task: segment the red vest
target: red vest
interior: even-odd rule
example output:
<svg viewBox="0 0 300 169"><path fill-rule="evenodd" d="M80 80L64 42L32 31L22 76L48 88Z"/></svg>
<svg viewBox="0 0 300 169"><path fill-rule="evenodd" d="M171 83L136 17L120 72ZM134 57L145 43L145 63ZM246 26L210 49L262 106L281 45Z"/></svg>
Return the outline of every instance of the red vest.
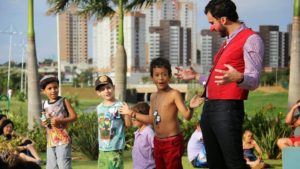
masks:
<svg viewBox="0 0 300 169"><path fill-rule="evenodd" d="M214 82L215 80L215 76L224 75L215 71L215 69L228 70L224 65L225 64L231 65L233 67L238 71L242 73L244 72L245 66L244 58L243 53L243 47L245 43L249 36L255 34L255 32L248 28L238 33L229 43L224 50L222 46L218 53L214 57L214 61L212 70L210 73L207 84L207 89L206 91L208 95L208 99L213 100L243 100L247 99L248 94L248 90L240 88L236 82L228 83L224 85L218 85Z"/></svg>

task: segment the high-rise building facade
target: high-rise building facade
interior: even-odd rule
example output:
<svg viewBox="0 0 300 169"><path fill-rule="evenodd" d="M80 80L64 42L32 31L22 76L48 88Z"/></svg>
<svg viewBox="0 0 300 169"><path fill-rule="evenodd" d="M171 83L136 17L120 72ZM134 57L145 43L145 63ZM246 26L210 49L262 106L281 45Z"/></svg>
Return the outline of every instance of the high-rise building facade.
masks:
<svg viewBox="0 0 300 169"><path fill-rule="evenodd" d="M189 65L194 62L195 64L197 47L196 46L196 36L190 36L196 33L196 23L197 9L196 0L164 0L166 1L156 3L142 10L142 12L146 14L146 58L148 63L154 58L159 56L157 49L153 46L157 46L158 38L157 32L150 31L150 27L153 31L153 27L160 27L160 20L175 20L180 21L180 27L182 27L182 48L181 59L176 60L182 60L182 63L178 62L177 64L185 65Z"/></svg>
<svg viewBox="0 0 300 169"><path fill-rule="evenodd" d="M150 36L151 45L153 44L154 45L149 47L151 48L150 52L154 51L153 55L156 55L157 57L161 57L165 58L170 61L170 64L175 66L179 65L183 65L184 60L183 55L183 29L180 25L180 21L176 20L161 20L160 22L160 26L158 27L150 27L149 32L154 36ZM156 45L159 48L155 48ZM186 51L190 52L190 49Z"/></svg>
<svg viewBox="0 0 300 169"><path fill-rule="evenodd" d="M71 64L88 63L88 44L87 37L88 39L87 22L87 17L83 16L76 15L77 8L74 6L70 6L70 8L64 12L59 14L59 19L58 23L59 27L59 53L61 60L62 64Z"/></svg>
<svg viewBox="0 0 300 169"><path fill-rule="evenodd" d="M197 61L197 63L199 63L202 68L203 71L208 72L210 69L211 68L214 55L216 54L219 49L221 45L224 40L224 38L221 38L219 34L215 32L212 32L208 29L205 29L201 30L199 42L200 42L199 48L200 46L200 56Z"/></svg>
<svg viewBox="0 0 300 169"><path fill-rule="evenodd" d="M95 22L93 28L93 66L100 72L110 72L114 71L114 61L117 49L118 27L118 16L116 15L111 18L107 17L100 21ZM129 72L134 71L143 71L146 69L145 46L145 15L141 13L137 12L131 12L125 14L124 19L124 45L127 56L127 69Z"/></svg>
<svg viewBox="0 0 300 169"><path fill-rule="evenodd" d="M289 38L288 34L279 31L279 26L273 25L261 25L259 28L259 33L261 36L264 42L264 46L265 48L263 62L264 67L279 68L283 68L288 66L289 51L288 46L289 46L289 42L288 38Z"/></svg>

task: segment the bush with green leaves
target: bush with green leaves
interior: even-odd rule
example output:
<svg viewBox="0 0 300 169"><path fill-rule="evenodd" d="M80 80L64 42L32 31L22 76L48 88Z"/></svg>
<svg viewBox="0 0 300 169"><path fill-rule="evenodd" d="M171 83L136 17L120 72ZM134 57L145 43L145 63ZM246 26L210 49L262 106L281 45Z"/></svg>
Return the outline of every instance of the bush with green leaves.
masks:
<svg viewBox="0 0 300 169"><path fill-rule="evenodd" d="M45 152L46 150L47 143L46 136L46 132L44 128L41 128L40 124L38 122L34 125L33 130L29 130L28 128L28 124L26 115L19 113L9 112L8 114L7 112L7 117L13 121L14 125L14 130L19 134L22 136L23 136L27 137L35 142L35 148L40 152Z"/></svg>
<svg viewBox="0 0 300 169"><path fill-rule="evenodd" d="M273 105L269 104L267 105L266 105L260 110L252 117L245 116L245 120L243 128L246 130L250 130L254 133L254 138L265 154L268 159L275 159L279 157L281 153L281 152L277 146L277 140L280 138L289 136L291 131L283 121L285 117L284 117L282 113L278 113L274 112L274 108Z"/></svg>
<svg viewBox="0 0 300 169"><path fill-rule="evenodd" d="M70 135L72 136L73 146L74 148L79 150L81 152L87 157L92 160L94 160L98 159L99 148L98 143L98 129L97 116L96 112L85 113L78 111L77 110L78 120L71 124L70 129Z"/></svg>
<svg viewBox="0 0 300 169"><path fill-rule="evenodd" d="M27 135L28 138L32 139L35 143L35 148L40 152L46 152L47 147L47 143L46 130L45 128L40 126L39 124L35 124L33 130L28 130Z"/></svg>

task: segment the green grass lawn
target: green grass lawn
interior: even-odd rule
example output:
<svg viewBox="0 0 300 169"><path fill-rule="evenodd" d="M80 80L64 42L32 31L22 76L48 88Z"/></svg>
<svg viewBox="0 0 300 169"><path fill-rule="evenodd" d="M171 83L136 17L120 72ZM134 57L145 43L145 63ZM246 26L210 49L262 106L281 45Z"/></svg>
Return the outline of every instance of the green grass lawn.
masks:
<svg viewBox="0 0 300 169"><path fill-rule="evenodd" d="M288 96L288 92L272 93L266 93L254 91L255 92L250 92L249 95L248 100L245 101L245 110L247 114L251 116L252 115L266 105L271 105L275 108L275 112L282 112L283 114L287 113ZM77 88L77 90L72 90L67 88L62 90L66 92L66 94L63 93L64 96L69 96L73 91L76 96L79 102L79 106L78 109L82 111L86 110L90 110L93 111L93 107L95 107L100 103L100 99L92 92L86 92L92 90L92 89L85 90ZM27 103L18 101L15 97L13 97L10 104L10 108L12 112L24 113L27 112ZM0 101L0 107L6 107L6 103L2 101L1 103Z"/></svg>
<svg viewBox="0 0 300 169"><path fill-rule="evenodd" d="M73 152L73 156L75 156L72 162L73 168L74 169L96 169L97 167L97 161L92 161L85 158L79 154L75 152L74 154ZM125 151L124 154L124 169L132 169L132 165L131 152L129 151ZM282 165L281 160L265 160L265 162L269 164L275 169L282 169ZM183 168L186 169L193 169L193 166L189 163L186 154L182 159ZM45 153L44 153L42 154L41 154L43 159L45 159ZM45 169L45 166L43 166L43 169Z"/></svg>
<svg viewBox="0 0 300 169"><path fill-rule="evenodd" d="M278 112L277 113L281 112L285 115L288 111L288 107L287 109L288 103L288 94L287 92L275 93L270 93L254 92L250 92L248 98L249 99L245 101L245 112L250 116L254 114L258 111L264 106L268 105L272 105L274 109L274 112Z"/></svg>

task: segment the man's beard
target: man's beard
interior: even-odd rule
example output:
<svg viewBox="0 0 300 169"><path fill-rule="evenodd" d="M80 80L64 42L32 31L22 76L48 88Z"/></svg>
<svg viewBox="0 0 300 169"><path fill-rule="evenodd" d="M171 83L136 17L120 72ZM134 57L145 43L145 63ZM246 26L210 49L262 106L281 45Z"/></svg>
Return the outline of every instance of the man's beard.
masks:
<svg viewBox="0 0 300 169"><path fill-rule="evenodd" d="M226 32L228 32L226 28L222 26L220 29L219 33L222 38L226 37L227 35L228 37L228 33Z"/></svg>

